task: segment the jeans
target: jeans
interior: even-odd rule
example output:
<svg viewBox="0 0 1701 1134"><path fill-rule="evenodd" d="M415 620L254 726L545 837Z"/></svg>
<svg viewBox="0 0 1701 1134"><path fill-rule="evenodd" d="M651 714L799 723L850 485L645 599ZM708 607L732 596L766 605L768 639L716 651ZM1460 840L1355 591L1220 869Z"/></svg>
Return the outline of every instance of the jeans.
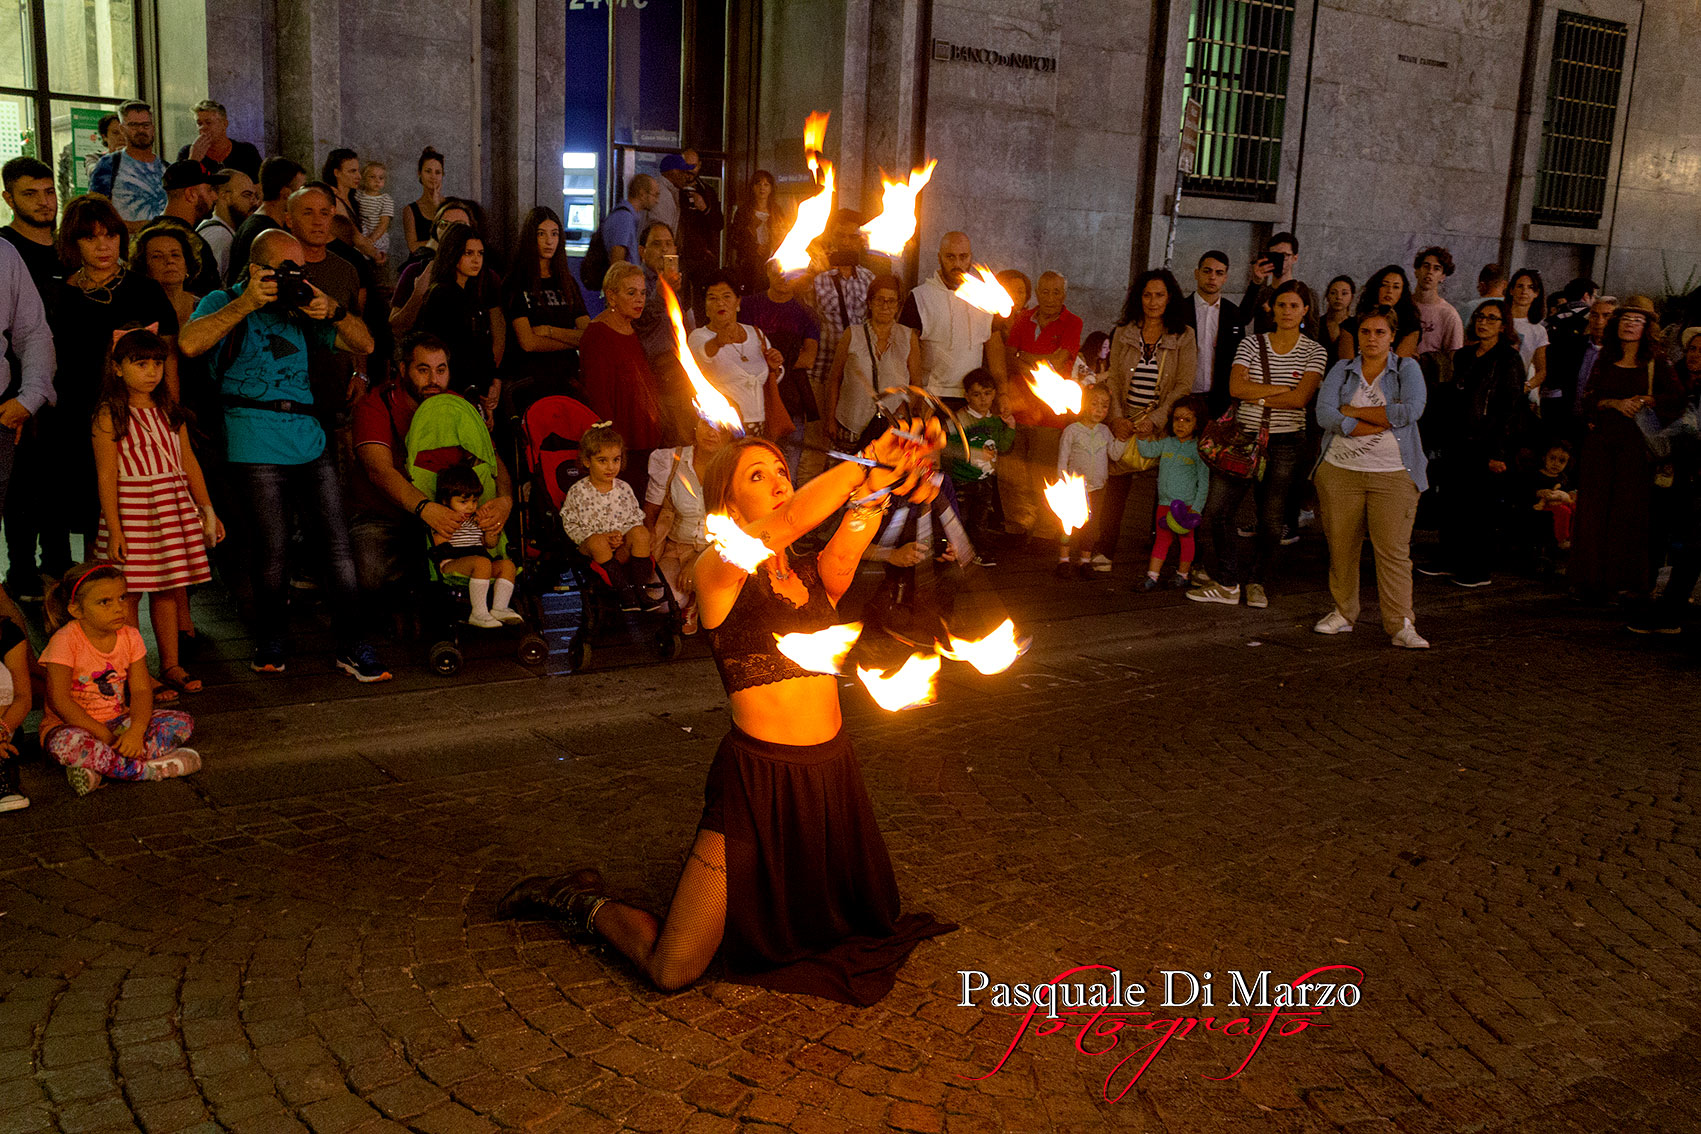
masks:
<svg viewBox="0 0 1701 1134"><path fill-rule="evenodd" d="M256 637L262 645L281 645L287 635L289 621L287 563L289 536L289 502L293 491L304 504L303 518L314 517L322 546L309 549L321 555L324 573L321 583L328 597L339 653L364 643L362 609L358 599L357 574L333 451L329 446L318 458L303 465L229 464L230 477L243 489L252 534L251 553Z"/></svg>
<svg viewBox="0 0 1701 1134"><path fill-rule="evenodd" d="M356 514L350 525L350 538L355 560L358 585L363 595L370 596L401 587L408 582L424 577L425 553L427 546L427 530L420 521L398 511L388 515L370 513Z"/></svg>
<svg viewBox="0 0 1701 1134"><path fill-rule="evenodd" d="M1291 483L1296 477L1304 447L1304 434L1296 432L1270 435L1263 479L1229 476L1213 470L1203 519L1212 532L1210 573L1214 580L1235 587L1244 582L1265 584L1279 551ZM1253 492L1258 522L1250 567L1242 565L1236 518L1248 490Z"/></svg>

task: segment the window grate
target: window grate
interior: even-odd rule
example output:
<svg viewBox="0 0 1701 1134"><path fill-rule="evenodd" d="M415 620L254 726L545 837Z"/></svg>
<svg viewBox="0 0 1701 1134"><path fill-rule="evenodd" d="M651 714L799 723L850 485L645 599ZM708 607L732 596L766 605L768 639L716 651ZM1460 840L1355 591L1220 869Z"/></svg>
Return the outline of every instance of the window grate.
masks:
<svg viewBox="0 0 1701 1134"><path fill-rule="evenodd" d="M1276 200L1294 18L1294 0L1196 0L1189 24L1184 96L1199 101L1202 111L1194 169L1183 180L1184 194L1211 198L1272 203Z"/></svg>
<svg viewBox="0 0 1701 1134"><path fill-rule="evenodd" d="M1552 63L1532 216L1533 223L1595 229L1602 218L1608 182L1613 136L1629 32L1626 24L1561 11L1556 20Z"/></svg>

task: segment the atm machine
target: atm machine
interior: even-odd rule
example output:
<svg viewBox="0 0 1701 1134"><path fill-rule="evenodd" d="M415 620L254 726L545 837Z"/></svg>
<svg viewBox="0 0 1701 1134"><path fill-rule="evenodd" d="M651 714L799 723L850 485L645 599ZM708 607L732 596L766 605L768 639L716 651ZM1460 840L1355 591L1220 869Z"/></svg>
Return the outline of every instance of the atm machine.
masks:
<svg viewBox="0 0 1701 1134"><path fill-rule="evenodd" d="M583 258L600 219L598 201L598 167L599 155L593 152L564 152L562 156L564 209L564 246L568 257Z"/></svg>

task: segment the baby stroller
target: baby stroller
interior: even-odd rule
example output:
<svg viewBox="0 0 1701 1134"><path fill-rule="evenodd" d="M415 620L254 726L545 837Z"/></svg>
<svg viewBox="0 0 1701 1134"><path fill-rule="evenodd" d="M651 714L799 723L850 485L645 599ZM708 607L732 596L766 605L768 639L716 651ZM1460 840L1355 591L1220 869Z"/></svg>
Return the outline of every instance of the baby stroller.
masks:
<svg viewBox="0 0 1701 1134"><path fill-rule="evenodd" d="M579 462L579 437L601 418L590 408L567 395L553 394L539 398L518 415L514 431L524 452L519 455L526 471L522 531L526 557L534 559L539 601L551 654L564 654L559 672L576 672L588 665L592 643L617 644L613 634L647 618L621 609L618 592L604 569L587 558L565 535L559 513L568 491L584 471ZM662 661L675 657L681 648L680 615L675 597L669 591L658 613L662 623L648 636L648 643ZM630 635L622 632L620 641L630 641Z"/></svg>
<svg viewBox="0 0 1701 1134"><path fill-rule="evenodd" d="M406 438L409 480L430 498L435 498L438 473L462 463L472 464L482 487L481 501L489 500L496 492L496 450L478 410L460 396L441 395L424 400L416 412ZM463 662L462 639L468 628L465 620L469 606L466 576L442 573L439 563L428 555L429 583L421 595L421 621L428 637L435 640L426 657L431 671L446 677L458 674ZM548 658L546 640L532 628L536 613L527 609L528 621L510 628L509 633L518 633L517 658L527 666L540 665ZM493 550L497 556L507 556L507 538L505 532ZM498 634L502 631L492 630L480 633Z"/></svg>

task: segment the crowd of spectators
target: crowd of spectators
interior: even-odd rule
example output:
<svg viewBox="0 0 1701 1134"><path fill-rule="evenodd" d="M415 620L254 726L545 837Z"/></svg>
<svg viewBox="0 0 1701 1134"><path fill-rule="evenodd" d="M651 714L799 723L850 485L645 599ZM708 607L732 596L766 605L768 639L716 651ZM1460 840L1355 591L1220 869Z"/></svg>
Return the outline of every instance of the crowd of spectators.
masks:
<svg viewBox="0 0 1701 1134"><path fill-rule="evenodd" d="M869 252L857 211L835 212L799 274L768 261L792 222L772 174L758 170L741 189L730 218L689 148L632 177L575 269L556 212L534 207L511 234L492 231L478 201L443 194L447 158L428 146L415 159L418 196L398 210L387 165L340 146L325 155L315 180L303 164L228 137L224 107L200 103L194 139L170 163L156 153L151 107L122 105L87 194L60 203L52 169L30 156L11 159L0 174L13 219L0 233L0 310L11 349L0 413L0 491L12 601L37 602L74 571L73 542L122 566L157 533L136 478L169 477L175 519L203 519L215 567L253 625L253 670L280 674L291 662L291 584L314 586L331 609L337 667L362 683L391 678L377 648L388 612L433 545L485 555L509 529L516 489L499 455L486 493L424 491L410 479L406 440L415 411L430 397L463 397L497 436L510 409L550 393L580 399L619 436L588 480L575 538L597 562L642 562L632 580L648 608L665 582L694 633L690 564L706 545L698 474L727 435L697 420L664 300L670 288L684 308L694 362L737 408L747 433L774 440L799 483L876 433L892 387L921 387L958 411L943 502L915 511L874 554L895 570L912 570L934 525L943 562L990 568L1029 538L1058 549L1058 577L1106 578L1116 568L1128 505L1135 504L1135 589L1175 586L1196 602L1265 607L1279 596L1281 555L1311 521L1328 541L1330 606L1314 629L1336 635L1358 624L1361 545L1371 543L1383 629L1395 645L1418 648L1411 535L1421 516L1440 541L1415 571L1474 588L1509 570L1560 572L1585 603L1624 602L1635 631L1677 633L1701 564L1696 421L1701 385L1701 328L1663 330L1655 303L1576 279L1551 296L1538 270L1484 267L1473 302L1455 306L1440 294L1457 265L1443 246L1314 292L1302 280L1298 238L1277 232L1247 271L1241 301L1227 297L1236 266L1218 250L1198 258L1189 290L1165 267L1137 273L1114 325L1091 333L1069 308L1063 271L999 272L1016 308L998 318L955 294L976 259L969 234L946 233L924 278L908 289L888 258ZM187 590L204 576L177 563L152 590L130 583L127 626L146 591L162 643L158 676L136 667L127 635L123 670L160 705L201 689L189 669L198 635ZM1063 471L1083 475L1093 503L1089 525L1063 540L1042 492ZM1060 415L1026 381L1042 363L1085 387L1081 413ZM29 686L11 664L16 635L0 636L10 680L0 684L0 747L8 746ZM509 622L512 563L482 577L474 623ZM603 497L621 502L619 531L591 531ZM140 741L76 765L124 769ZM95 746L122 738L92 717ZM89 640L115 641L91 613Z"/></svg>

